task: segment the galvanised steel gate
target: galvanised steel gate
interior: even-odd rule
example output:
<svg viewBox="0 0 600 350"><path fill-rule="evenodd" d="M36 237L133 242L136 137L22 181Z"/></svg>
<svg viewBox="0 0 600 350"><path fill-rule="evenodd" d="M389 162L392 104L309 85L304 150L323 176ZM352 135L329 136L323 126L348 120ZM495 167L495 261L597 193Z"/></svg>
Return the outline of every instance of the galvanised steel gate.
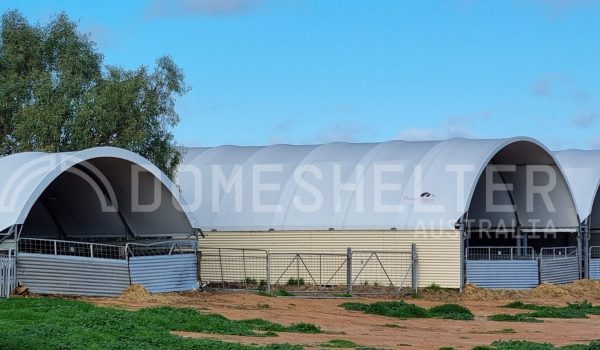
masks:
<svg viewBox="0 0 600 350"><path fill-rule="evenodd" d="M533 248L529 247L469 247L466 251L466 269L467 283L472 284L484 288L498 288L517 289L534 288L539 284L538 269L538 262Z"/></svg>
<svg viewBox="0 0 600 350"><path fill-rule="evenodd" d="M540 252L540 279L541 283L564 284L572 282L580 278L580 258L576 246L570 246L568 247L564 247L542 248Z"/></svg>
<svg viewBox="0 0 600 350"><path fill-rule="evenodd" d="M592 279L596 280L600 280L600 246L592 246L591 248L590 246L589 259L589 278Z"/></svg>

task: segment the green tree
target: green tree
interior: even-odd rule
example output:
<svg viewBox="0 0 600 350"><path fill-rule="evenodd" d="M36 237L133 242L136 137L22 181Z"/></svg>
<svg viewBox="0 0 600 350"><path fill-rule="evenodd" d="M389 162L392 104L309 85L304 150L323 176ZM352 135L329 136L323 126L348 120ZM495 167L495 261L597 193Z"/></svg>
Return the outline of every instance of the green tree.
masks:
<svg viewBox="0 0 600 350"><path fill-rule="evenodd" d="M131 70L103 64L103 57L88 34L79 32L76 24L64 14L58 14L46 25L32 25L17 11L9 11L2 16L0 30L0 133L0 156L23 151L43 151L50 152L71 151L98 146L113 146L127 149L146 157L171 177L181 158L181 151L175 142L171 130L180 121L175 109L175 98L188 92L181 69L167 56L159 58L154 69L150 70L144 66Z"/></svg>

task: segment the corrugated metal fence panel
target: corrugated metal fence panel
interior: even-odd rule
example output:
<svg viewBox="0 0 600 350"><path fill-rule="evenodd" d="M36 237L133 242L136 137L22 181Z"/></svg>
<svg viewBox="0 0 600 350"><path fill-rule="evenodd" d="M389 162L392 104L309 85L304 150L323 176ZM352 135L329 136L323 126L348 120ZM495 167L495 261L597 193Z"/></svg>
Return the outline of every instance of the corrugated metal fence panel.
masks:
<svg viewBox="0 0 600 350"><path fill-rule="evenodd" d="M569 257L550 259L546 259L542 258L540 261L540 277L542 283L561 284L569 283L579 279L579 257L573 256L574 257Z"/></svg>
<svg viewBox="0 0 600 350"><path fill-rule="evenodd" d="M43 294L60 294L102 296L118 296L129 286L129 274L126 260L107 259L24 253L20 253L17 258L18 279L20 283L28 286L31 292Z"/></svg>
<svg viewBox="0 0 600 350"><path fill-rule="evenodd" d="M197 262L195 254L181 254L177 255L163 255L130 257L129 264L132 284L141 284L151 292L162 292L185 291L192 290L198 288L197 269Z"/></svg>
<svg viewBox="0 0 600 350"><path fill-rule="evenodd" d="M518 289L534 288L539 284L538 271L538 264L537 260L504 260L500 261L478 260L467 260L466 265L467 283L472 284L484 288L495 288Z"/></svg>
<svg viewBox="0 0 600 350"><path fill-rule="evenodd" d="M416 231L391 230L387 231L287 231L255 232L205 232L206 237L199 240L199 250L204 246L212 247L256 249L269 249L271 253L298 252L338 253L345 254L348 247L356 251L410 251L412 243L416 244L418 260L418 281L419 287L426 287L434 283L446 288L460 288L461 254L459 231ZM410 275L407 281L410 286Z"/></svg>
<svg viewBox="0 0 600 350"><path fill-rule="evenodd" d="M590 259L589 270L589 278L595 280L600 280L600 259Z"/></svg>
<svg viewBox="0 0 600 350"><path fill-rule="evenodd" d="M11 256L0 256L0 297L8 297L12 292L16 286L15 269L15 258Z"/></svg>

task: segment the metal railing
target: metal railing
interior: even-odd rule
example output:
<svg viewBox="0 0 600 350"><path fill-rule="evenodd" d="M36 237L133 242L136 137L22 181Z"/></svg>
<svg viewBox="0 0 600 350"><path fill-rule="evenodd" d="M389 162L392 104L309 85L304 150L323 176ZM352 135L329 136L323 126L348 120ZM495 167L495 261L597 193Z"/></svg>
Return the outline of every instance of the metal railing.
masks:
<svg viewBox="0 0 600 350"><path fill-rule="evenodd" d="M93 243L73 241L56 240L29 238L21 238L18 243L18 251L21 253L27 253L82 257L112 259L125 260L127 257L125 247L116 245Z"/></svg>
<svg viewBox="0 0 600 350"><path fill-rule="evenodd" d="M335 291L365 293L386 292L400 292L403 288L410 287L415 291L417 286L416 267L416 245L410 251L353 251L349 248L346 253L294 252L270 252L266 250L251 249L199 247L198 258L200 280L202 286L233 289L261 289L269 291L273 288L282 289L298 292L316 292Z"/></svg>
<svg viewBox="0 0 600 350"><path fill-rule="evenodd" d="M307 286L312 286L319 292L329 287L342 285L345 286L347 281L347 268L348 254L322 253L273 253L269 254L270 269L272 278L271 280L273 285L284 286L297 290L308 290Z"/></svg>
<svg viewBox="0 0 600 350"><path fill-rule="evenodd" d="M352 286L368 286L372 283L378 285L387 286L399 290L405 287L408 280L416 277L416 274L411 275L416 261L416 250L411 252L377 251L352 251ZM416 284L416 280L413 284Z"/></svg>
<svg viewBox="0 0 600 350"><path fill-rule="evenodd" d="M197 250L197 240L171 240L165 241L148 243L130 242L125 245L125 251L128 257L141 256L175 255L184 254L195 254Z"/></svg>
<svg viewBox="0 0 600 350"><path fill-rule="evenodd" d="M536 260L536 255L534 249L531 247L504 247L487 246L483 247L468 247L466 250L466 260L489 260L487 261L496 260Z"/></svg>
<svg viewBox="0 0 600 350"><path fill-rule="evenodd" d="M198 252L198 261L200 281L203 286L235 289L240 288L255 290L261 289L270 290L270 286L268 266L269 255L267 250L251 249L223 248L214 248L201 246Z"/></svg>
<svg viewBox="0 0 600 350"><path fill-rule="evenodd" d="M8 298L9 296L16 287L16 264L15 257L10 250L8 255L0 255L0 297L4 297Z"/></svg>
<svg viewBox="0 0 600 350"><path fill-rule="evenodd" d="M540 259L555 259L571 257L575 257L578 255L576 246L569 246L567 247L556 247L542 248L540 251Z"/></svg>
<svg viewBox="0 0 600 350"><path fill-rule="evenodd" d="M590 249L589 254L589 258L592 259L600 259L600 246L591 246Z"/></svg>

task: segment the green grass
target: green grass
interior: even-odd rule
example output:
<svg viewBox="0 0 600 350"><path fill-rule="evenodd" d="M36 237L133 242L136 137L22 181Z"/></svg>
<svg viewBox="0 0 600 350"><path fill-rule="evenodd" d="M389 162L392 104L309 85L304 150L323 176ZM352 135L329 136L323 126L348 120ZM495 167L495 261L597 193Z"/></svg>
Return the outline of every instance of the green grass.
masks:
<svg viewBox="0 0 600 350"><path fill-rule="evenodd" d="M303 286L305 285L305 281L304 278L301 277L297 279L295 278L290 278L287 283L290 286Z"/></svg>
<svg viewBox="0 0 600 350"><path fill-rule="evenodd" d="M478 334L513 334L517 332L512 328L505 328L503 329L498 330L480 331L472 331L469 333Z"/></svg>
<svg viewBox="0 0 600 350"><path fill-rule="evenodd" d="M416 318L435 318L461 320L473 320L474 316L471 311L464 307L454 304L445 304L433 307L429 310L414 304L410 304L403 301L377 302L369 304L357 303L345 303L340 306L350 311L358 311L370 314L375 314L403 319Z"/></svg>
<svg viewBox="0 0 600 350"><path fill-rule="evenodd" d="M524 303L519 301L515 301L503 306L507 308L526 310L531 312L509 315L503 314L490 316L489 320L500 321L533 322L541 322L538 318L561 318L565 319L580 318L587 318L588 315L600 315L600 307L594 306L590 303L586 301L575 303L568 303L565 307L545 306Z"/></svg>
<svg viewBox="0 0 600 350"><path fill-rule="evenodd" d="M43 350L66 349L74 350L93 349L168 349L186 350L190 349L263 350L299 350L303 347L290 345L251 346L206 339L187 339L171 334L170 331L182 331L249 336L275 336L280 332L319 333L320 329L313 325L301 323L287 327L283 325L259 319L237 321L228 319L220 315L199 312L193 309L168 307L146 308L134 311L96 306L88 303L78 301L52 298L14 298L0 300L0 349L6 350L21 349L38 349Z"/></svg>
<svg viewBox="0 0 600 350"><path fill-rule="evenodd" d="M523 303L518 301L507 304L504 307L528 310L534 311L527 314L531 317L542 318L585 318L589 315L600 315L600 306L594 306L586 300L581 302L573 303L568 303L565 307L547 306L543 306Z"/></svg>
<svg viewBox="0 0 600 350"><path fill-rule="evenodd" d="M447 319L462 320L473 320L474 316L472 312L466 308L462 306L454 304L445 304L436 306L429 309L429 313L432 317L437 318Z"/></svg>
<svg viewBox="0 0 600 350"><path fill-rule="evenodd" d="M354 296L350 293L331 293L330 295L334 297L353 298L352 297Z"/></svg>
<svg viewBox="0 0 600 350"><path fill-rule="evenodd" d="M333 339L321 345L322 347L329 348L355 348L359 346L354 342L349 340L341 339Z"/></svg>
<svg viewBox="0 0 600 350"><path fill-rule="evenodd" d="M273 292L262 291L258 291L254 294L267 297L275 297L280 296L282 297L295 296L295 294L290 292L283 289L279 289Z"/></svg>
<svg viewBox="0 0 600 350"><path fill-rule="evenodd" d="M275 297L276 296L280 296L284 297L291 296L295 296L295 294L286 290L282 289L279 289L274 292Z"/></svg>
<svg viewBox="0 0 600 350"><path fill-rule="evenodd" d="M437 292L442 290L442 289L438 284L434 283L432 283L432 284L426 287L425 286L425 290L431 291L433 292Z"/></svg>
<svg viewBox="0 0 600 350"><path fill-rule="evenodd" d="M548 343L540 343L525 341L511 340L513 341L497 341L493 343L489 346L478 346L472 349L475 350L600 350L600 341L593 341L589 344L576 344L559 347L553 345Z"/></svg>
<svg viewBox="0 0 600 350"><path fill-rule="evenodd" d="M492 321L515 322L541 323L542 321L538 319L531 317L526 314L518 314L514 315L506 314L497 314L488 317L488 320Z"/></svg>

